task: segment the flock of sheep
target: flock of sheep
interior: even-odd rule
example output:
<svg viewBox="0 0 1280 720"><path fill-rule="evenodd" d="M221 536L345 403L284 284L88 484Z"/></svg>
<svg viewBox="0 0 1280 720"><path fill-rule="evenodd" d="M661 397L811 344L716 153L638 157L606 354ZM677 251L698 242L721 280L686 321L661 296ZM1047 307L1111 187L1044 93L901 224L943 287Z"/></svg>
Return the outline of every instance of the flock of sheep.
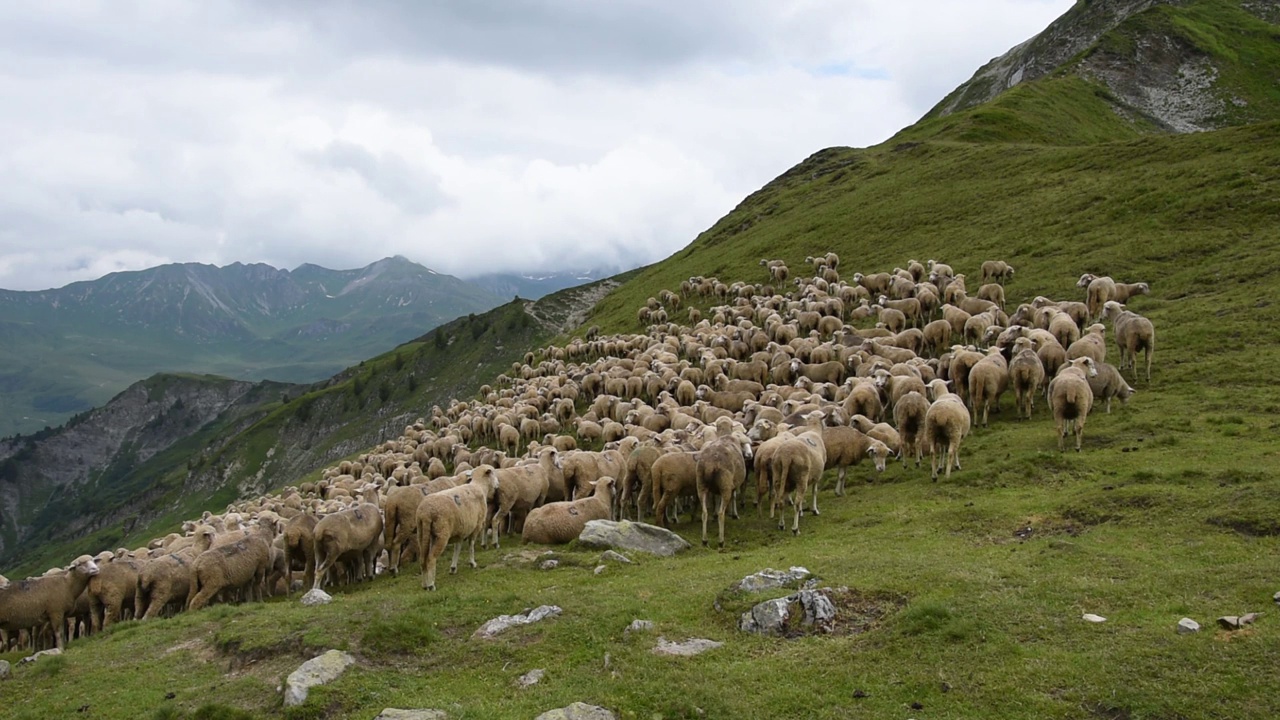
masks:
<svg viewBox="0 0 1280 720"><path fill-rule="evenodd" d="M928 452L934 478L960 468L960 445L975 425L983 425L1011 388L1019 419L1030 419L1043 393L1054 419L1060 451L1070 426L1079 452L1086 419L1095 402L1133 394L1121 371L1138 372L1137 356L1143 352L1149 384L1155 328L1122 304L1150 287L1087 274L1079 279L1085 301L1036 298L1006 314L1003 285L1015 271L1001 260L982 263L979 292L969 295L966 276L937 261L842 279L836 254L807 258L807 272L783 295L792 271L780 260L761 260L768 277L762 284L695 277L648 300L638 313L643 332L602 337L593 326L584 337L529 353L470 402L454 402L405 428L402 435L323 472L320 480L227 507L137 549L85 555L40 577L11 582L0 575L0 647L58 645L127 617L147 619L220 601L249 600L296 591L295 572L302 571L302 588L371 580L381 571L398 574L402 562L420 562L423 588L435 589L436 559L454 542L453 573L465 540L475 568L475 543L499 545L503 535L519 532L526 543L569 543L593 519L633 517L667 525L700 508L704 543L714 514L722 547L726 513L738 516L739 497L753 474L757 513L766 507L785 529L788 502L796 534L810 489L815 517L824 471L837 470L835 495L843 495L847 469L867 459L881 472L891 456L919 467ZM1106 363L1106 324L1110 322L1119 350L1119 368ZM692 297L713 303L706 312L687 306L688 325L671 320Z"/></svg>

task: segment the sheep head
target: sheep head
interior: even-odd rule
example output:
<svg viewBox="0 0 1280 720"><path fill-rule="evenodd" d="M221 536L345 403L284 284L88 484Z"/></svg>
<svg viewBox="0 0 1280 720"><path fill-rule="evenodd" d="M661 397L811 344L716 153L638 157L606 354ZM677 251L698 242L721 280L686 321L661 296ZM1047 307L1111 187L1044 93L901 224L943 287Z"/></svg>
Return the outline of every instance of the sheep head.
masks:
<svg viewBox="0 0 1280 720"><path fill-rule="evenodd" d="M80 573L91 577L98 574L100 570L99 566L93 557L88 555L81 555L74 560L66 569L66 570Z"/></svg>

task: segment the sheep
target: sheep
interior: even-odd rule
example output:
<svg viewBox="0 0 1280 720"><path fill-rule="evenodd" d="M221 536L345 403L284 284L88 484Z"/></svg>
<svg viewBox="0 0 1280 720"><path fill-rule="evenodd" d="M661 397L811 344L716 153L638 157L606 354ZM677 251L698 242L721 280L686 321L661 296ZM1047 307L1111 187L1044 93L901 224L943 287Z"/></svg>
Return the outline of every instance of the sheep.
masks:
<svg viewBox="0 0 1280 720"><path fill-rule="evenodd" d="M475 543L486 532L488 506L500 484L494 468L490 465L481 465L474 469L468 483L457 488L425 497L418 506L416 513L419 554L422 573L421 588L432 591L436 589L435 575L437 561L449 542L456 541L450 572L456 574L462 539L470 542L470 566L475 569Z"/></svg>
<svg viewBox="0 0 1280 720"><path fill-rule="evenodd" d="M983 262L981 266L982 278L983 283L993 282L998 282L1002 284L1007 280L1012 279L1014 272L1014 268L1003 261L997 260L989 260Z"/></svg>
<svg viewBox="0 0 1280 720"><path fill-rule="evenodd" d="M995 283L988 283L980 286L975 297L995 303L1002 311L1005 306L1005 295L1003 286Z"/></svg>
<svg viewBox="0 0 1280 720"><path fill-rule="evenodd" d="M250 599L262 599L262 585L271 563L271 543L278 525L278 517L269 512L259 516L259 525L250 535L232 544L211 548L200 554L193 563L187 607L188 611L195 611L205 606L222 591L238 588L243 588Z"/></svg>
<svg viewBox="0 0 1280 720"><path fill-rule="evenodd" d="M929 403L922 393L914 390L902 396L894 405L894 421L901 438L899 454L902 460L905 469L910 455L914 455L917 469L921 464L921 443Z"/></svg>
<svg viewBox="0 0 1280 720"><path fill-rule="evenodd" d="M126 608L133 610L136 617L135 598L139 574L142 564L125 553L116 555L110 562L99 565L99 573L91 578L86 589L90 604L92 632L96 633L121 619Z"/></svg>
<svg viewBox="0 0 1280 720"><path fill-rule="evenodd" d="M1019 418L1030 419L1034 408L1034 397L1045 378L1045 371L1043 362L1033 347L1033 341L1027 337L1021 337L1014 341L1013 357L1008 364L1009 381L1014 389Z"/></svg>
<svg viewBox="0 0 1280 720"><path fill-rule="evenodd" d="M842 406L845 413L849 416L860 414L876 420L882 419L884 412L884 404L878 389L873 380L862 378L851 378L846 384L850 386L850 393L845 398Z"/></svg>
<svg viewBox="0 0 1280 720"><path fill-rule="evenodd" d="M610 519L616 479L606 476L596 481L593 494L575 500L549 503L531 510L525 520L521 537L524 543L547 544L563 544L577 539L589 521Z"/></svg>
<svg viewBox="0 0 1280 720"><path fill-rule="evenodd" d="M560 459L560 472L552 473L549 479L550 486L546 497L547 501L558 501L577 498L577 496L590 494L591 489L600 477L609 476L616 478L622 477L626 469L627 459L619 450L607 449L600 452L578 452L566 455Z"/></svg>
<svg viewBox="0 0 1280 720"><path fill-rule="evenodd" d="M846 426L822 427L821 436L825 452L824 470L838 468L837 480L835 494L842 497L845 493L845 480L847 469L870 456L878 471L883 472L886 460L893 452L887 444L855 428Z"/></svg>
<svg viewBox="0 0 1280 720"><path fill-rule="evenodd" d="M1148 319L1125 309L1122 303L1112 300L1104 304L1104 318L1112 321L1120 356L1119 369L1132 368L1136 378L1136 357L1139 350L1144 351L1146 363L1146 379L1150 384L1152 356L1154 352L1155 336L1153 323Z"/></svg>
<svg viewBox="0 0 1280 720"><path fill-rule="evenodd" d="M303 587L312 588L314 581L314 529L318 519L313 512L309 511L293 517L286 523L283 531L286 572L286 584L289 593L293 591L293 570L299 567L304 571Z"/></svg>
<svg viewBox="0 0 1280 720"><path fill-rule="evenodd" d="M885 295L881 295L878 300L878 304L882 307L899 311L904 317L907 323L913 326L918 325L922 314L922 309L920 301L914 297L910 297L894 300Z"/></svg>
<svg viewBox="0 0 1280 720"><path fill-rule="evenodd" d="M393 577L397 576L403 553L407 544L415 539L417 505L428 495L436 491L427 483L394 488L387 492L383 506L383 547L388 553L387 569ZM308 568L307 580L311 580L311 568Z"/></svg>
<svg viewBox="0 0 1280 720"><path fill-rule="evenodd" d="M845 364L838 361L833 361L811 364L805 363L798 359L793 359L790 366L793 375L800 375L818 383L828 383L839 384L844 381L847 370Z"/></svg>
<svg viewBox="0 0 1280 720"><path fill-rule="evenodd" d="M1074 360L1081 357L1089 357L1096 363L1104 362L1106 353L1105 326L1101 324L1095 323L1089 327L1088 331L1066 348L1066 357L1068 361Z"/></svg>
<svg viewBox="0 0 1280 720"><path fill-rule="evenodd" d="M950 346L953 326L948 320L940 319L927 323L923 329L923 350L931 356L936 357L946 348Z"/></svg>
<svg viewBox="0 0 1280 720"><path fill-rule="evenodd" d="M1116 288L1115 280L1107 276L1096 276L1086 273L1081 276L1077 283L1077 287L1086 288L1086 303L1089 319L1095 319L1099 317L1105 303L1113 298Z"/></svg>
<svg viewBox="0 0 1280 720"><path fill-rule="evenodd" d="M1097 376L1097 364L1091 357L1083 356L1074 359L1060 369L1058 373L1049 384L1048 390L1058 436L1060 452L1064 451L1064 446L1067 420L1072 421L1076 444L1076 451L1080 452L1085 423L1093 401L1093 394L1088 382L1088 378Z"/></svg>
<svg viewBox="0 0 1280 720"><path fill-rule="evenodd" d="M792 436L784 436L774 450L770 459L770 478L773 488L770 514L772 518L775 510L779 512L779 529L785 529L785 519L780 513L788 490L792 491L792 502L794 509L793 534L799 535L799 522L807 489L811 484L814 488L813 503L813 514L818 516L817 498L818 486L826 464L826 453L820 425L823 415L822 411L815 411L809 415L809 423L805 432Z"/></svg>
<svg viewBox="0 0 1280 720"><path fill-rule="evenodd" d="M1063 348L1069 348L1080 336L1080 328L1071 316L1066 313L1055 308L1044 308L1044 316L1048 319L1047 330Z"/></svg>
<svg viewBox="0 0 1280 720"><path fill-rule="evenodd" d="M185 606L190 588L192 563L196 556L207 548L190 547L179 552L167 554L153 560L145 565L138 574L137 585L135 592L135 615L141 620L148 620L156 618L170 606Z"/></svg>
<svg viewBox="0 0 1280 720"><path fill-rule="evenodd" d="M544 448L538 453L538 463L497 470L500 486L495 493L495 508L491 520L492 537L495 549L500 548L500 537L503 521L510 519L513 531L517 529L529 511L545 503L551 484L551 477L560 474L560 464L557 451L553 448Z"/></svg>
<svg viewBox="0 0 1280 720"><path fill-rule="evenodd" d="M1009 381L1007 362L998 348L992 348L985 357L975 364L970 371L968 379L970 404L973 410L973 424L976 425L979 407L982 411L981 426L988 427L988 415L990 408L994 405L998 413L1000 398L1007 388Z"/></svg>
<svg viewBox="0 0 1280 720"><path fill-rule="evenodd" d="M938 450L942 450L947 479L949 479L952 468L960 469L959 453L961 442L970 431L970 415L961 398L948 390L946 381L938 379L929 384L929 389L934 398L926 414L925 421L925 442L931 453L932 480L936 482L938 478Z"/></svg>
<svg viewBox="0 0 1280 720"><path fill-rule="evenodd" d="M1122 404L1126 404L1135 391L1123 378L1119 370L1114 366L1108 363L1100 363L1096 365L1097 374L1087 378L1092 393L1095 401L1106 399L1106 413L1110 414L1112 398L1118 397Z"/></svg>
<svg viewBox="0 0 1280 720"><path fill-rule="evenodd" d="M680 497L697 495L696 453L690 452L676 451L667 453L656 459L651 467L652 487L655 516L658 524L665 528L668 524L667 511L671 504Z"/></svg>
<svg viewBox="0 0 1280 720"><path fill-rule="evenodd" d="M733 515L737 519L736 494L746 477L746 462L752 459L751 441L741 432L735 432L727 437L718 438L707 443L697 455L695 462L695 488L702 510L702 545L708 545L707 530L709 514L709 499L712 494L718 495L719 501L717 512L719 535L719 545L722 549L725 545L724 531L726 508L733 502Z"/></svg>
<svg viewBox="0 0 1280 720"><path fill-rule="evenodd" d="M340 561L354 561L352 580L367 579L372 580L376 570L376 561L382 550L383 528L383 519L377 504L367 500L376 499L373 486L368 486L362 494L367 499L356 506L320 518L313 531L314 569L313 589L323 589L327 574Z"/></svg>
<svg viewBox="0 0 1280 720"><path fill-rule="evenodd" d="M75 607L77 599L84 591L92 577L100 573L100 567L90 555L83 555L76 558L64 571L38 578L9 583L4 589L0 589L0 629L10 634L42 626L46 623L53 629L57 649L64 649L67 640L65 620Z"/></svg>

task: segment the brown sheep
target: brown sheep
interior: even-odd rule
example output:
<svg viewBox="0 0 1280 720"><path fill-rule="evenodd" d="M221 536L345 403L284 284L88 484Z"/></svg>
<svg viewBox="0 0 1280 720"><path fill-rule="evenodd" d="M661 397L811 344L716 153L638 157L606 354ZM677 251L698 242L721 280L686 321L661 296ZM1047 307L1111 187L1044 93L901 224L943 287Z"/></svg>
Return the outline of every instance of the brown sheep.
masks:
<svg viewBox="0 0 1280 720"><path fill-rule="evenodd" d="M1087 378L1095 401L1106 400L1106 413L1110 414L1112 398L1118 397L1122 404L1126 404L1135 391L1123 378L1119 370L1114 366L1108 363L1101 363L1096 366L1097 374Z"/></svg>
<svg viewBox="0 0 1280 720"><path fill-rule="evenodd" d="M560 473L560 463L557 451L553 448L544 448L539 453L537 463L496 470L501 485L495 492L495 509L490 520L494 547L499 548L503 521L509 519L511 523L510 532L518 531L527 513L545 502L551 485L551 478Z"/></svg>
<svg viewBox="0 0 1280 720"><path fill-rule="evenodd" d="M1060 453L1064 448L1067 421L1072 421L1077 453L1081 450L1082 438L1086 419L1093 402L1093 394L1087 379L1097 375L1097 365L1091 357L1083 356L1074 359L1060 369L1058 373L1049 384L1048 391L1057 430Z"/></svg>
<svg viewBox="0 0 1280 720"><path fill-rule="evenodd" d="M853 427L844 426L822 427L821 435L825 452L824 470L838 468L835 494L842 497L845 493L845 481L847 469L870 457L877 470L883 472L886 460L893 452L887 444Z"/></svg>
<svg viewBox="0 0 1280 720"><path fill-rule="evenodd" d="M719 534L719 547L725 546L724 531L726 508L733 503L733 517L738 518L736 496L746 477L746 462L752 459L751 441L744 435L736 431L729 436L715 439L704 445L695 460L695 488L702 510L702 542L704 546L708 544L707 531L710 497L715 494L720 499L717 511Z"/></svg>
<svg viewBox="0 0 1280 720"><path fill-rule="evenodd" d="M905 469L907 465L908 457L914 455L917 469L921 463L921 444L929 403L922 392L912 391L899 398L894 405L894 421L901 438L901 446L900 455Z"/></svg>
<svg viewBox="0 0 1280 720"><path fill-rule="evenodd" d="M696 466L697 454L693 452L674 451L665 454L655 460L651 470L655 516L659 526L668 527L668 510L676 500L680 497L691 497L697 494L697 471Z"/></svg>
<svg viewBox="0 0 1280 720"><path fill-rule="evenodd" d="M194 611L203 607L225 590L240 589L248 599L262 600L262 586L271 564L271 544L279 523L279 518L268 512L259 517L259 525L246 537L232 544L212 547L198 556L193 563L191 584L188 596L188 611Z"/></svg>
<svg viewBox="0 0 1280 720"><path fill-rule="evenodd" d="M1013 277L1014 273L1014 268L1003 261L997 260L989 260L983 262L981 266L982 278L983 283L993 282L998 282L1002 284Z"/></svg>
<svg viewBox="0 0 1280 720"><path fill-rule="evenodd" d="M323 517L316 524L313 531L314 560L315 564L313 588L323 590L327 574L341 561L353 562L352 580L373 579L376 567L376 561L382 550L383 530L383 520L378 505L367 500L377 498L372 485L360 493L368 499L355 506Z"/></svg>
<svg viewBox="0 0 1280 720"><path fill-rule="evenodd" d="M1014 341L1013 357L1008 366L1009 379L1015 393L1019 418L1031 418L1034 405L1034 397L1044 380L1045 374L1044 366L1033 345L1033 341L1026 336Z"/></svg>

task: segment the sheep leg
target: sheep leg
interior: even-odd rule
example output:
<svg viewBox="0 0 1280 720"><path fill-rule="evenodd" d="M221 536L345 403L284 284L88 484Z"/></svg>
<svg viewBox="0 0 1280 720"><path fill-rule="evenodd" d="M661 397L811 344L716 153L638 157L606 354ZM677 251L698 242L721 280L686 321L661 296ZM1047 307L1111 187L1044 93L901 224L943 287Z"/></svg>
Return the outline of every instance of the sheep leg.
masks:
<svg viewBox="0 0 1280 720"><path fill-rule="evenodd" d="M476 535L474 535L470 538L469 549L469 566L473 569L477 568L478 566L475 556Z"/></svg>
<svg viewBox="0 0 1280 720"><path fill-rule="evenodd" d="M699 489L698 494L702 512L702 534L701 539L704 546L708 544L707 534L708 516L708 497L710 493L708 488L704 487Z"/></svg>
<svg viewBox="0 0 1280 720"><path fill-rule="evenodd" d="M817 517L820 513L818 507L818 495L820 487L820 480L814 483L813 493L812 510L813 514ZM799 506L803 506L803 494L799 494L797 498Z"/></svg>
<svg viewBox="0 0 1280 720"><path fill-rule="evenodd" d="M462 547L462 541L460 539L454 543L454 551L452 560L449 571L451 575L457 573L458 564Z"/></svg>
<svg viewBox="0 0 1280 720"><path fill-rule="evenodd" d="M719 525L719 546L722 550L725 546L725 519L727 506L731 498L729 494L721 491L719 501L718 519Z"/></svg>
<svg viewBox="0 0 1280 720"><path fill-rule="evenodd" d="M844 496L845 492L845 486L846 466L840 465L838 469L835 493L838 496Z"/></svg>
<svg viewBox="0 0 1280 720"><path fill-rule="evenodd" d="M794 516L792 528L793 535L799 536L799 524L803 506L804 494L804 490L803 486L798 486L796 490L793 504L794 506ZM816 491L815 493L815 515L816 513Z"/></svg>

